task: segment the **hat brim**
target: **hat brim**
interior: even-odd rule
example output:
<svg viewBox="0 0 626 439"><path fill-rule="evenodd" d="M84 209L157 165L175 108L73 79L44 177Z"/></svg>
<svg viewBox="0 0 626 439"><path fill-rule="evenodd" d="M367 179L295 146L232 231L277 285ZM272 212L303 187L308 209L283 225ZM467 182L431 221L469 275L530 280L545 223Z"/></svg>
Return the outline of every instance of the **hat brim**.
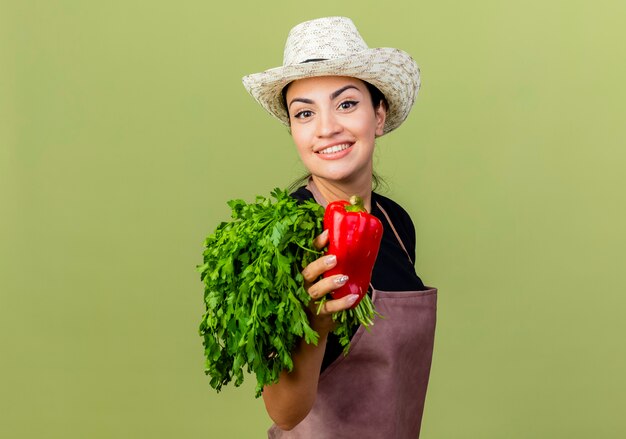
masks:
<svg viewBox="0 0 626 439"><path fill-rule="evenodd" d="M346 57L278 67L243 77L243 85L256 101L271 114L284 124L289 126L289 117L282 100L282 89L291 82L303 78L323 76L346 76L358 78L375 86L383 93L389 105L384 130L385 134L398 127L407 117L412 107L420 87L420 72L416 62L407 52L393 48L371 48Z"/></svg>

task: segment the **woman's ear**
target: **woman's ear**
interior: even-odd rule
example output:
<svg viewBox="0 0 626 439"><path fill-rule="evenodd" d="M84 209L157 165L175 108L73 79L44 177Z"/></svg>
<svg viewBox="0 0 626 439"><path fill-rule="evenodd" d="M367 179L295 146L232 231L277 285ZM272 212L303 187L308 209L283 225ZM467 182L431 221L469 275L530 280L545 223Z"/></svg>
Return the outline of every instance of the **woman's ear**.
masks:
<svg viewBox="0 0 626 439"><path fill-rule="evenodd" d="M384 134L384 129L386 117L386 107L382 100L375 111L376 123L376 129L375 133L378 138Z"/></svg>

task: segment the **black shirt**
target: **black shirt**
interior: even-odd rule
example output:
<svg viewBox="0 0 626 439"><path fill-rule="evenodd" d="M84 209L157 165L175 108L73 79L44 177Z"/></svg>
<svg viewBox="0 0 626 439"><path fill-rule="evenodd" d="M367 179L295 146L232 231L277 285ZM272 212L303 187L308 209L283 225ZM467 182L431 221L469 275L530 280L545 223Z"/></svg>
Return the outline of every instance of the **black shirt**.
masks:
<svg viewBox="0 0 626 439"><path fill-rule="evenodd" d="M383 223L383 235L378 255L373 270L371 283L375 289L386 291L419 291L427 289L415 271L414 265L416 242L414 225L409 215L402 207L390 199L374 192L371 201L372 206L371 213ZM342 348L336 336L330 332L328 337L325 354L322 364L322 371L336 359L342 353ZM290 195L301 201L314 198L312 193L303 186ZM397 239L390 224L378 206L378 203L385 210L399 235L410 256L410 261Z"/></svg>

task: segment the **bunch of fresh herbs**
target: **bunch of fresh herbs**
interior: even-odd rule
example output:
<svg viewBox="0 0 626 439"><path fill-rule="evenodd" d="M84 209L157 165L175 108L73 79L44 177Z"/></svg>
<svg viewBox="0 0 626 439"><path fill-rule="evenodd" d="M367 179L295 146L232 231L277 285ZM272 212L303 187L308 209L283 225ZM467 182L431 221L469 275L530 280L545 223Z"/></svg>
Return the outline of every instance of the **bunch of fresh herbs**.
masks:
<svg viewBox="0 0 626 439"><path fill-rule="evenodd" d="M306 311L310 298L303 286L302 269L323 253L312 248L314 238L321 233L324 208L312 201L298 202L285 191L276 188L270 195L275 199L257 197L255 203L247 203L241 199L227 202L232 210L232 221L222 223L204 242L203 263L197 267L205 286L204 299L206 310L201 322L199 331L204 340L206 362L205 371L211 378L210 385L218 391L234 378L236 387L244 381L244 369L255 374L257 379L255 396L259 397L264 386L276 382L282 370L292 371L291 353L301 337L308 343L317 344L318 334L310 327ZM361 324L368 326L372 323L374 312L371 300L367 295L356 308L332 314L337 324L334 331L347 354L351 335L355 327Z"/></svg>

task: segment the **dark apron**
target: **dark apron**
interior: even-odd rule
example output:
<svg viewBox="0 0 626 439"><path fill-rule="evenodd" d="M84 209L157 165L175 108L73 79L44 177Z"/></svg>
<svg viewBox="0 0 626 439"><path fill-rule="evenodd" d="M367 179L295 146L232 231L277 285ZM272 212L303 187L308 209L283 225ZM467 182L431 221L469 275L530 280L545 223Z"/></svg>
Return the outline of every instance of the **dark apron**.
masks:
<svg viewBox="0 0 626 439"><path fill-rule="evenodd" d="M316 400L309 414L291 431L283 431L273 424L268 433L268 438L299 439L414 439L419 437L421 423L432 357L435 330L437 289L430 287L423 291L381 291L372 287L372 300L377 311L383 315L385 319L376 318L369 332L361 325L352 338L350 350L347 356L341 355L320 374ZM327 204L311 180L307 187L313 194L317 202L323 206ZM405 247L384 209L377 204L391 225L396 238L411 260Z"/></svg>

